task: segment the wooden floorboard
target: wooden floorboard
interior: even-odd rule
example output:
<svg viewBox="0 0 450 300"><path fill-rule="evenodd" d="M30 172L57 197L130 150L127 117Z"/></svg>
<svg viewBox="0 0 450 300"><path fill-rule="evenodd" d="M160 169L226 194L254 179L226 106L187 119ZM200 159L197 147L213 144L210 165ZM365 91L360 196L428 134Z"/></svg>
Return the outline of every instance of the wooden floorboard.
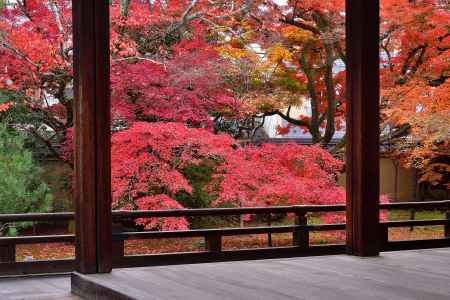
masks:
<svg viewBox="0 0 450 300"><path fill-rule="evenodd" d="M433 300L450 299L450 248L382 253L381 257L371 258L364 258L342 255L278 259L255 261L228 262L126 269L118 269L107 275L92 275L77 277L81 281L101 288L96 299L180 299L184 300L197 299L309 299L385 299L393 300L399 299L429 299ZM95 299L89 295L86 299ZM83 289L87 291L86 284ZM98 297L105 294L104 298ZM120 292L114 295L114 291Z"/></svg>
<svg viewBox="0 0 450 300"><path fill-rule="evenodd" d="M217 299L222 300L283 299L348 299L431 300L450 299L450 248L392 252L383 253L378 258L363 258L341 255L229 262L119 269L108 275L90 275L78 277L78 285L82 287L86 299L146 299L175 299L190 300ZM76 300L82 299L70 294L70 276L40 276L38 277L6 278L0 279L0 300ZM95 296L86 293L97 289Z"/></svg>
<svg viewBox="0 0 450 300"><path fill-rule="evenodd" d="M70 276L54 275L56 276L40 276L28 277L6 278L0 278L0 299L3 300L60 300L80 300L82 299L70 293Z"/></svg>

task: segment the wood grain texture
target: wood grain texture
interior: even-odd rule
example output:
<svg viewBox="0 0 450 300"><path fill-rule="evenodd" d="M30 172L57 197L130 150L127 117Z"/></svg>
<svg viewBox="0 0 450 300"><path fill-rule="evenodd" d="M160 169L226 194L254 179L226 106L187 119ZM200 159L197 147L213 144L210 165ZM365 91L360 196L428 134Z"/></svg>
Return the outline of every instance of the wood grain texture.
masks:
<svg viewBox="0 0 450 300"><path fill-rule="evenodd" d="M78 275L76 284L78 289L82 284L85 299L180 299L186 300L195 299L243 299L247 300L258 299L306 299L310 300L337 299L378 299L400 300L409 299L428 299L439 300L450 299L450 274L447 269L450 264L450 248L428 250L391 252L384 253L379 257L363 258L345 255L276 259L256 261L229 262L125 269L118 269L109 274ZM92 292L97 294L89 294L92 287Z"/></svg>
<svg viewBox="0 0 450 300"><path fill-rule="evenodd" d="M192 264L231 261L256 260L261 260L275 258L300 257L305 256L332 255L345 253L345 244L336 244L334 245L319 245L307 247L297 247L293 246L281 247L274 247L254 249L236 250L226 250L219 252L188 252L172 254L135 255L127 256L115 259L113 264L114 268L125 268L149 266L160 266L182 264Z"/></svg>
<svg viewBox="0 0 450 300"><path fill-rule="evenodd" d="M0 299L5 300L16 300L20 299L27 300L79 300L82 299L70 293L70 277L67 275L63 276L60 275L56 276L44 276L24 278L20 278L0 279Z"/></svg>
<svg viewBox="0 0 450 300"><path fill-rule="evenodd" d="M84 273L107 272L111 271L111 208L110 165L110 129L109 70L109 2L105 0L97 1L83 0L73 2L74 65L75 125L74 139L75 167L75 176L74 195L76 211L77 236L76 243L76 254L79 261L79 271Z"/></svg>
<svg viewBox="0 0 450 300"><path fill-rule="evenodd" d="M371 256L378 255L380 246L378 228L379 230L379 94L379 0L346 0L346 47L347 69L347 144L346 148L347 204L347 253L362 256Z"/></svg>
<svg viewBox="0 0 450 300"><path fill-rule="evenodd" d="M110 99L110 55L109 24L110 20L109 16L110 0L94 0L95 17L94 21L95 29L96 57L96 105L95 109L96 119L96 187L97 223L97 246L98 250L97 257L97 271L101 273L110 272L112 269L112 236L111 175L111 127L110 112L111 108Z"/></svg>

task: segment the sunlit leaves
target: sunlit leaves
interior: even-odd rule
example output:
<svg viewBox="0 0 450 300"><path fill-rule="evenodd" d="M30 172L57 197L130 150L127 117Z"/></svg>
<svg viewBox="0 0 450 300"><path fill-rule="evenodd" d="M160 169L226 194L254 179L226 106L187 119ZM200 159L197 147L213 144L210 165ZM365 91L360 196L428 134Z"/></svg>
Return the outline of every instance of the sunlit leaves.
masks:
<svg viewBox="0 0 450 300"><path fill-rule="evenodd" d="M450 78L450 11L441 6L437 1L426 0L418 1L395 1L383 0L382 5L382 48L385 67L383 68L381 77L383 114L384 125L398 127L408 123L411 127L408 138L393 140L396 148L391 154L405 165L419 169L421 176L421 181L427 181L433 184L446 181L442 174L449 173L446 169L433 167L437 161L445 161L445 157L450 157L449 143L450 135L448 120L450 120L450 86L448 78Z"/></svg>

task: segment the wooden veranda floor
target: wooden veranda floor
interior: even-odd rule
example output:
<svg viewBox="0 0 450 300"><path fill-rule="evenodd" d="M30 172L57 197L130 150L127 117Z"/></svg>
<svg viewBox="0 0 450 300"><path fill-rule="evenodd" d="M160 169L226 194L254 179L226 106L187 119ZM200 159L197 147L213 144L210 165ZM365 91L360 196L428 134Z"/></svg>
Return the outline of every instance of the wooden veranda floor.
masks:
<svg viewBox="0 0 450 300"><path fill-rule="evenodd" d="M387 252L376 258L361 258L343 255L262 260L254 261L229 262L125 269L118 269L107 275L76 276L76 288L83 287L84 291L96 291L98 298L90 295L86 299L205 299L370 299L425 299L429 300L450 299L450 248L426 250ZM16 299L78 299L69 297L69 277L47 277L27 279L0 279L0 300Z"/></svg>
<svg viewBox="0 0 450 300"><path fill-rule="evenodd" d="M19 277L15 278L0 278L0 300L17 300L21 299L32 300L80 300L82 299L70 293L70 275L60 276L53 275L51 276Z"/></svg>

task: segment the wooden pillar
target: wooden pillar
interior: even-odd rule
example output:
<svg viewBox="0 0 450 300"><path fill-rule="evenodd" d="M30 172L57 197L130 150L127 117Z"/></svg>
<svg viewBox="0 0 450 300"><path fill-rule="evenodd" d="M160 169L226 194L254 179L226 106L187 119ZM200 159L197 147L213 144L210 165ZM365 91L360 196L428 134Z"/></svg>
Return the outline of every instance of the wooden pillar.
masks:
<svg viewBox="0 0 450 300"><path fill-rule="evenodd" d="M346 153L347 195L347 253L362 256L374 256L379 254L379 116L379 0L346 0L346 48L347 70L347 142Z"/></svg>
<svg viewBox="0 0 450 300"><path fill-rule="evenodd" d="M86 273L109 272L111 268L111 209L110 166L110 124L109 75L109 0L78 0L73 2L74 73L75 115L74 147L75 157L75 179L74 194L76 210L76 253L79 264L79 272Z"/></svg>

